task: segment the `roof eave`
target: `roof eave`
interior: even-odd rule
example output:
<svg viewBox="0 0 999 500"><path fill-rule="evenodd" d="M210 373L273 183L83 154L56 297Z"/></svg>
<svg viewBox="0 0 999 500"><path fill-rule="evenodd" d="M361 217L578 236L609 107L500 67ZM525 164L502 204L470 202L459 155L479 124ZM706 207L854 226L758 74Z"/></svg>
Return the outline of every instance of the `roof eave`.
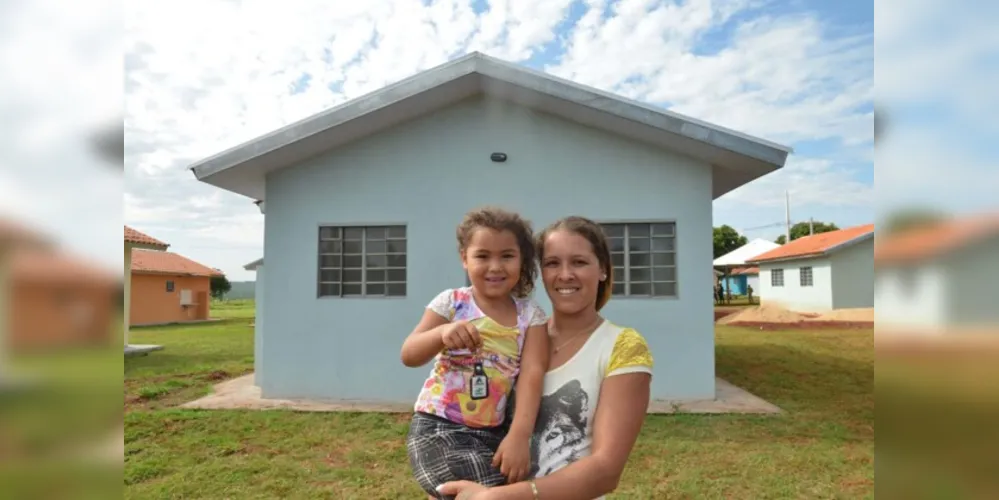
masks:
<svg viewBox="0 0 999 500"><path fill-rule="evenodd" d="M167 250L170 246L169 244L156 244L140 242L125 240L125 244L130 246L134 249L163 250Z"/></svg>
<svg viewBox="0 0 999 500"><path fill-rule="evenodd" d="M714 194L716 198L752 180L782 168L793 149L656 107L476 53L472 53L291 124L202 160L189 167L196 179L234 192L263 199L262 187L247 187L246 181L235 180L230 171L251 164L256 165L257 184L266 173L300 161L294 152L289 154L289 146L308 140L365 117L373 121L377 113L404 101L408 102L408 115L416 116L475 94L497 95L541 109L536 96L549 100L548 107L568 105L567 112L590 122L616 121L638 130L645 125L644 135L662 134L660 140L682 150L684 146L700 151L703 160L732 178L731 182L717 186ZM383 125L365 122L365 133L376 133Z"/></svg>

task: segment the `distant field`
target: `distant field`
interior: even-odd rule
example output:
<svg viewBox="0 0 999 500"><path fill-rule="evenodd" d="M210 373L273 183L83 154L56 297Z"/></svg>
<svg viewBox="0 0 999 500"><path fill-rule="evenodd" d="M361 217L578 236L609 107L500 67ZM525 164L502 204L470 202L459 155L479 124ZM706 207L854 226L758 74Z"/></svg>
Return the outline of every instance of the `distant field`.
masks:
<svg viewBox="0 0 999 500"><path fill-rule="evenodd" d="M255 299L255 281L241 281L243 282L231 281L231 288L230 292L226 294L226 300Z"/></svg>

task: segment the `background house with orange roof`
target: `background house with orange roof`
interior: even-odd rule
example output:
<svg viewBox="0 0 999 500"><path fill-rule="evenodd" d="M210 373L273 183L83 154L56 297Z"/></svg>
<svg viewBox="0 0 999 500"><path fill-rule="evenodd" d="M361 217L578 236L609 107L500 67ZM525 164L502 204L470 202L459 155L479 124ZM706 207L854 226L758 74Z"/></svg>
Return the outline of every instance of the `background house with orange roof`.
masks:
<svg viewBox="0 0 999 500"><path fill-rule="evenodd" d="M108 347L116 344L117 332L115 322L121 302L122 279L109 269L59 250L42 251L34 250L19 250L10 257L10 304L8 345L11 350L20 352L93 347Z"/></svg>
<svg viewBox="0 0 999 500"><path fill-rule="evenodd" d="M113 319L120 303L121 281L114 273L96 264L65 252L47 235L8 219L1 219L0 224L0 357L7 351L46 350L77 347L107 345L115 334Z"/></svg>
<svg viewBox="0 0 999 500"><path fill-rule="evenodd" d="M875 318L880 327L893 330L902 329L909 333L929 333L967 328L996 328L999 324L999 310L993 290L999 278L999 212L943 221L886 235L879 235L875 251L875 296L877 303Z"/></svg>
<svg viewBox="0 0 999 500"><path fill-rule="evenodd" d="M222 276L221 272L173 252L149 249L133 249L131 259L130 322L131 326L207 321L210 317L211 277Z"/></svg>
<svg viewBox="0 0 999 500"><path fill-rule="evenodd" d="M819 312L837 309L874 307L874 224L867 224L803 237L747 260L746 264L759 267L759 296L762 304L774 304L797 312Z"/></svg>
<svg viewBox="0 0 999 500"><path fill-rule="evenodd" d="M159 346L129 346L129 328L131 324L130 316L131 286L132 249L151 249L165 251L170 245L126 225L124 229L124 294L123 317L123 327L124 345L127 351L131 350L144 351L159 349Z"/></svg>

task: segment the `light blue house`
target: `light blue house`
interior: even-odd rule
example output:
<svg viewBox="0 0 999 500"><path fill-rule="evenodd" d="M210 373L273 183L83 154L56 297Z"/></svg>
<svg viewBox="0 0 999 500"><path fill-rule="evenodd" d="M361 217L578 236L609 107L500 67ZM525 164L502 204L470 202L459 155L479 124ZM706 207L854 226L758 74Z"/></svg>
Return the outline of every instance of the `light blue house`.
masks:
<svg viewBox="0 0 999 500"><path fill-rule="evenodd" d="M257 265L260 305L257 321L257 380L264 397L342 399L411 404L429 367L410 370L399 361L400 346L432 298L443 289L462 285L466 278L458 259L454 231L465 210L492 203L518 210L539 228L559 217L577 213L601 221L614 238L616 295L604 311L610 319L638 328L648 340L657 362L653 385L654 399L713 399L715 392L714 342L711 282L703 278L712 266L712 200L783 166L791 149L478 54L472 53L205 159L191 167L197 179L258 201L265 218L264 265ZM543 289L536 294L550 312Z"/></svg>

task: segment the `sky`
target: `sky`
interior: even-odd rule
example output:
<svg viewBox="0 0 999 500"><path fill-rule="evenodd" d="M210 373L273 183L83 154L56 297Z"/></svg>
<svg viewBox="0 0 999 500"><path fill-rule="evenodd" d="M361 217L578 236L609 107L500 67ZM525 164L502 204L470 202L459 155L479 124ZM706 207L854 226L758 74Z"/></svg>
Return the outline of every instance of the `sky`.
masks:
<svg viewBox="0 0 999 500"><path fill-rule="evenodd" d="M475 50L795 148L785 168L730 193L714 202L714 224L729 224L750 238L772 239L783 232L785 191L789 193L792 223L814 219L843 227L872 222L886 197L875 197L873 128L874 78L874 7L872 1L764 0L615 1L591 0L369 0L365 2L318 0L232 0L132 1L123 13L109 0L103 9L40 0L4 3L10 19L36 18L59 23L59 37L1 19L0 70L41 64L13 49L28 44L49 56L40 73L22 71L0 81L0 93L18 97L0 100L0 113L29 106L33 117L59 112L60 131L5 122L18 134L0 158L7 166L37 164L37 169L0 168L0 207L59 234L75 251L117 266L118 220L168 242L174 251L226 272L232 280L254 279L242 266L262 256L263 216L249 199L196 181L188 165L227 148ZM116 117L125 123L125 159L123 172L87 155L83 132ZM927 141L897 132L886 148L906 151ZM968 197L934 200L945 206L968 207ZM898 9L933 19L932 9ZM905 169L888 168L903 188ZM892 199L904 199L911 189L895 189ZM932 169L931 155L922 151L923 168ZM894 165L916 164L911 153ZM77 140L52 141L61 133Z"/></svg>

